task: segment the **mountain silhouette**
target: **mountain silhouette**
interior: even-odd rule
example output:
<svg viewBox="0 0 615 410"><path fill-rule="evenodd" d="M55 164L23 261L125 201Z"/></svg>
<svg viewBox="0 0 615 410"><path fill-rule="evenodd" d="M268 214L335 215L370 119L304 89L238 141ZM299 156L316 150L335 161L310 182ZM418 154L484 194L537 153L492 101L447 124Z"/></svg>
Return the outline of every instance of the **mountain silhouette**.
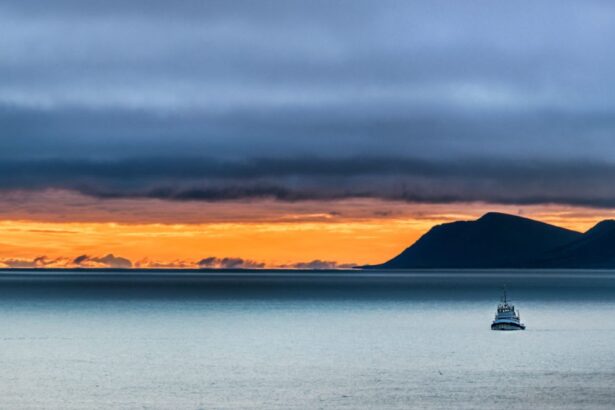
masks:
<svg viewBox="0 0 615 410"><path fill-rule="evenodd" d="M599 223L587 232L580 238L568 244L545 253L538 259L534 261L531 265L545 268L579 268L592 269L615 268L615 221L611 220L607 220Z"/></svg>
<svg viewBox="0 0 615 410"><path fill-rule="evenodd" d="M607 227L596 226L594 234L591 230L584 234L552 225L517 216L491 212L474 221L459 221L435 226L415 243L393 259L381 265L366 267L370 268L397 269L440 268L458 269L473 268L518 268L541 267L564 267L571 263L578 267L588 264L594 258L600 258L601 262L615 261L615 247L609 252L607 242L615 244L615 222Z"/></svg>

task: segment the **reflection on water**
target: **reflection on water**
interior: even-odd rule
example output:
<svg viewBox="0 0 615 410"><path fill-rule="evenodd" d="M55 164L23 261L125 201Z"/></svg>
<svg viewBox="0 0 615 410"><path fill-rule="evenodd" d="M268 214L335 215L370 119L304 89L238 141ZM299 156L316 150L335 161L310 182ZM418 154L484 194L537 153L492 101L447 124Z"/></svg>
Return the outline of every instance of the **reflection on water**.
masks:
<svg viewBox="0 0 615 410"><path fill-rule="evenodd" d="M253 274L177 276L173 274L147 275L33 274L28 277L0 274L0 408L229 408L295 409L313 408L342 409L559 408L612 408L615 404L615 274L596 272L523 273L517 272L420 274L422 273L372 274ZM504 282L528 329L523 332L492 332L489 328Z"/></svg>

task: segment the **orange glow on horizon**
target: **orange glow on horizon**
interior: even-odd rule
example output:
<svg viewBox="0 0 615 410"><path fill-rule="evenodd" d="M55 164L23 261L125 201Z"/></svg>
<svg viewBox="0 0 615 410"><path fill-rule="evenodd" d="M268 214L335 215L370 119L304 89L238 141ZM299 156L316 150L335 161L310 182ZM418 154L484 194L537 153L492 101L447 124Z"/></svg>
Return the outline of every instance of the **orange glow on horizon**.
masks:
<svg viewBox="0 0 615 410"><path fill-rule="evenodd" d="M429 227L424 222L390 220L337 223L227 223L181 225L94 223L50 223L26 221L0 221L0 260L15 259L31 259L44 256L48 259L59 259L48 267L65 266L74 258L81 255L102 256L108 254L124 257L142 266L174 262L180 267L194 267L197 261L207 257L239 257L265 263L269 267L276 267L315 260L323 260L357 264L378 263L403 250L400 244L413 242Z"/></svg>
<svg viewBox="0 0 615 410"><path fill-rule="evenodd" d="M397 255L435 225L456 220L472 220L491 210L521 215L578 231L585 231L601 220L615 217L615 211L557 206L530 206L522 207L482 204L420 204L364 199L330 202L311 201L296 203L273 202L269 201L216 203L141 201L96 201L64 192L48 191L25 198L26 207L0 207L0 267L31 266L37 257L36 267L75 267L74 259L82 255L90 256L79 260L79 266L104 267L107 255L129 259L134 267L167 267L188 268L197 267L197 262L205 258L241 258L269 267L290 267L294 264L317 260L340 264L374 264L381 263ZM34 212L26 206L34 207L42 212Z"/></svg>
<svg viewBox="0 0 615 410"><path fill-rule="evenodd" d="M0 221L0 266L7 266L6 260L31 260L44 255L47 267L72 267L73 259L83 254L98 258L111 254L131 260L136 267L196 267L199 260L208 257L238 257L264 263L266 267L289 266L294 263L316 260L334 261L341 264L368 264L381 263L396 255L415 241L435 224L449 221L451 216L440 215L440 219L402 219L390 218L341 222L251 223L161 224L144 224L73 222ZM583 231L595 223L591 218L579 216L572 218L553 213L541 217L543 221ZM96 262L86 266L99 267Z"/></svg>

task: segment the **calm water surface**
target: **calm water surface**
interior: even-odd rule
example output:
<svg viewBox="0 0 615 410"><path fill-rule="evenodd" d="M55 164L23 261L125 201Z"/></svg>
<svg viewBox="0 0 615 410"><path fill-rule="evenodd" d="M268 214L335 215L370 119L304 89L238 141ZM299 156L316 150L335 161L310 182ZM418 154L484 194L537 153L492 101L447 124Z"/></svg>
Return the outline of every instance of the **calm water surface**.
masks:
<svg viewBox="0 0 615 410"><path fill-rule="evenodd" d="M615 407L615 274L595 272L479 272L331 274L230 273L223 275L135 274L0 274L0 408L88 409L101 408L138 409L501 409L611 409ZM499 287L505 283L527 326L526 332L493 332L489 328L499 296Z"/></svg>

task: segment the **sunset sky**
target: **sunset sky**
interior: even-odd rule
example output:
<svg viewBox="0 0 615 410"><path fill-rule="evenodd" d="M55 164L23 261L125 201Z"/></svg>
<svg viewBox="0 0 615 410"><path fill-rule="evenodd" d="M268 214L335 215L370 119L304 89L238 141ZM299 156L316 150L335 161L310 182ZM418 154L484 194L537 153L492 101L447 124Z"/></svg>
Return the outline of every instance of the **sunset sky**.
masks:
<svg viewBox="0 0 615 410"><path fill-rule="evenodd" d="M615 5L606 1L470 1L276 1L176 1L170 9L167 1L57 0L44 7L32 0L10 0L0 3L0 267L336 267L383 262L400 252L436 223L477 217L492 210L517 214L583 231L602 219L615 217L615 51L609 39L615 38Z"/></svg>

